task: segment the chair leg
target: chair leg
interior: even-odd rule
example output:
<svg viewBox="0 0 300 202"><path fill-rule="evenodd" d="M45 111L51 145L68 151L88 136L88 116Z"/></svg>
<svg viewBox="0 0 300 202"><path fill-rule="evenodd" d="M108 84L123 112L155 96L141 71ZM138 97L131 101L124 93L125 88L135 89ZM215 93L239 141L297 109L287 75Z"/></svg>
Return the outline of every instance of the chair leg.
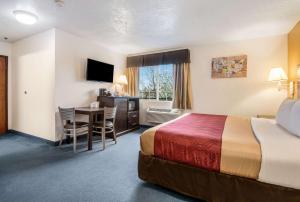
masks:
<svg viewBox="0 0 300 202"><path fill-rule="evenodd" d="M75 132L74 131L73 140L73 150L75 154L76 152L77 138L77 137Z"/></svg>
<svg viewBox="0 0 300 202"><path fill-rule="evenodd" d="M105 148L105 128L102 128L101 130L102 144L103 144L102 149L103 151Z"/></svg>
<svg viewBox="0 0 300 202"><path fill-rule="evenodd" d="M60 146L61 146L63 141L64 135L64 133L62 133L60 137L59 147Z"/></svg>
<svg viewBox="0 0 300 202"><path fill-rule="evenodd" d="M115 144L117 143L116 133L114 129L113 132L113 133Z"/></svg>

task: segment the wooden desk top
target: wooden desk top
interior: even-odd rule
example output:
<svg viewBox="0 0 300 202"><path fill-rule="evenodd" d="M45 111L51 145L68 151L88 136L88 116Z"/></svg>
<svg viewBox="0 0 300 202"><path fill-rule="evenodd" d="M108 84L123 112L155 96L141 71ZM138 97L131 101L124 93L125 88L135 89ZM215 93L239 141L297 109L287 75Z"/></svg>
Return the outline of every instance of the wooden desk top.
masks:
<svg viewBox="0 0 300 202"><path fill-rule="evenodd" d="M79 108L75 108L75 111L78 113L84 113L99 112L104 111L104 108L98 108L84 107L77 107Z"/></svg>

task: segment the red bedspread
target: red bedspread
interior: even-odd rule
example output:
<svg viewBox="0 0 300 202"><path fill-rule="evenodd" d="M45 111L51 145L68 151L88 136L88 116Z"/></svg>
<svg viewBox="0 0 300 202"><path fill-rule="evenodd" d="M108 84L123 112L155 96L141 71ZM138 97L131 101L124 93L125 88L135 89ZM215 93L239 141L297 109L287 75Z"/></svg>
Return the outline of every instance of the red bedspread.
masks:
<svg viewBox="0 0 300 202"><path fill-rule="evenodd" d="M176 121L161 127L156 131L154 139L154 153L157 157L169 160L188 164L194 166L216 171L220 171L221 152L222 134L227 116L199 114L190 114Z"/></svg>

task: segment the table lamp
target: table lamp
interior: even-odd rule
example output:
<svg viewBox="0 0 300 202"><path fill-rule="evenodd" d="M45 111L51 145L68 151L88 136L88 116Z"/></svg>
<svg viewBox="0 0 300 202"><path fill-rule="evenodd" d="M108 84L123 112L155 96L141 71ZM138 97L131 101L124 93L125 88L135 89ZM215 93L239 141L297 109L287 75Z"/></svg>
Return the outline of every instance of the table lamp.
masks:
<svg viewBox="0 0 300 202"><path fill-rule="evenodd" d="M278 90L280 91L282 88L282 81L287 81L287 76L284 71L282 67L275 67L273 68L272 68L269 74L269 79L267 80L274 82L278 82Z"/></svg>
<svg viewBox="0 0 300 202"><path fill-rule="evenodd" d="M297 67L297 80L300 81L300 63Z"/></svg>
<svg viewBox="0 0 300 202"><path fill-rule="evenodd" d="M126 75L121 75L118 80L117 82L120 86L121 84L121 95L124 95L124 85L128 85L128 83Z"/></svg>

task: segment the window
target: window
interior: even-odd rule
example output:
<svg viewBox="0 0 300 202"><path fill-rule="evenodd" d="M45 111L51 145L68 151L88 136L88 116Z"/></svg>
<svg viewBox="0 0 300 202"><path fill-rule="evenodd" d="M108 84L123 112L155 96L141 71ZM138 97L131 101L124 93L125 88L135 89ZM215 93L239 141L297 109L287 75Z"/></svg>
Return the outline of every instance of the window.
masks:
<svg viewBox="0 0 300 202"><path fill-rule="evenodd" d="M171 64L167 65L153 66L145 67L141 67L139 70L139 94L140 98L145 99L154 99L162 101L172 101L173 99L173 89L174 83L173 66L174 65Z"/></svg>

